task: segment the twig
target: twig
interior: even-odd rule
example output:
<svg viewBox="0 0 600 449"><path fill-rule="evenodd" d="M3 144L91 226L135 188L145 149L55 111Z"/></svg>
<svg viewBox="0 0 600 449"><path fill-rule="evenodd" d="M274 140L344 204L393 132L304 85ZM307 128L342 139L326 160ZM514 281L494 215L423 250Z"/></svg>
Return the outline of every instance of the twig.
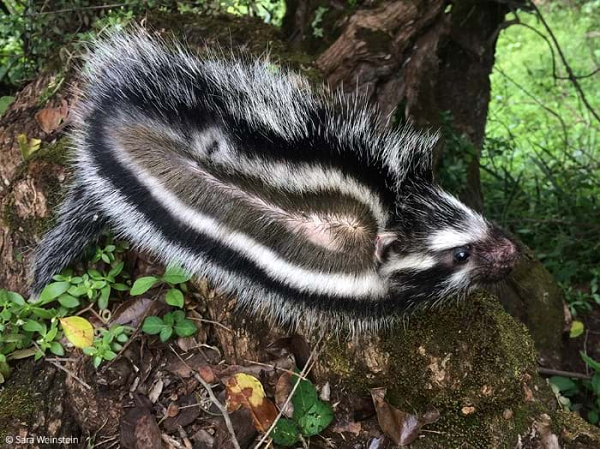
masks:
<svg viewBox="0 0 600 449"><path fill-rule="evenodd" d="M280 371L291 374L297 376L302 380L306 380L306 377L300 377L299 373L271 364L264 363L250 360L246 359L243 360L247 363L248 363L259 366L261 366L273 369L275 371Z"/></svg>
<svg viewBox="0 0 600 449"><path fill-rule="evenodd" d="M69 370L64 367L58 363L54 362L50 360L47 360L47 362L60 369L67 373L68 375L72 377L81 384L81 385L89 390L93 389L84 381Z"/></svg>
<svg viewBox="0 0 600 449"><path fill-rule="evenodd" d="M234 331L221 323L217 321L201 318L189 317L188 319L195 321L203 322L213 324L223 328L225 330L231 333L235 332Z"/></svg>
<svg viewBox="0 0 600 449"><path fill-rule="evenodd" d="M254 449L259 449L262 444L266 441L278 422L282 418L283 412L287 407L300 383L300 378L294 385L284 404L280 408L280 410L276 418L271 425L267 431L255 446ZM317 356L320 351L320 346L324 336L324 332L322 332L314 348L311 352L305 365L299 376L305 377L313 366Z"/></svg>
<svg viewBox="0 0 600 449"><path fill-rule="evenodd" d="M173 352L180 360L193 373L195 378L201 383L206 390L210 398L213 403L220 411L225 421L226 426L229 432L232 439L232 443L235 449L241 449L238 441L228 412L226 408L216 397L210 385L179 355L172 345L169 345L169 347Z"/></svg>
<svg viewBox="0 0 600 449"><path fill-rule="evenodd" d="M542 375L551 376L560 376L579 379L590 380L591 376L581 373L559 370L548 368L538 367L538 373Z"/></svg>
<svg viewBox="0 0 600 449"><path fill-rule="evenodd" d="M532 1L530 1L531 6L544 27L548 33L568 74L568 78L578 93L581 100L584 104L586 108L599 123L600 121L600 116L589 102L581 86L578 81L578 77L574 73L571 67L568 63L555 35L550 27L544 18L536 4Z"/></svg>

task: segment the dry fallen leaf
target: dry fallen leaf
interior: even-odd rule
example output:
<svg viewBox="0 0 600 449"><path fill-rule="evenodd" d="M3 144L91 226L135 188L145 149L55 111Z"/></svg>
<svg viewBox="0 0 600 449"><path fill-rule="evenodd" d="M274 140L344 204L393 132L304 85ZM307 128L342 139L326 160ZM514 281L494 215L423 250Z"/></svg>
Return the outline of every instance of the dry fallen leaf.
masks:
<svg viewBox="0 0 600 449"><path fill-rule="evenodd" d="M282 412L283 416L290 419L293 415L293 406L292 401L289 401L285 408L282 408L287 400L293 388L292 383L292 376L289 372L284 372L278 379L275 388L275 402L277 406Z"/></svg>
<svg viewBox="0 0 600 449"><path fill-rule="evenodd" d="M253 419L253 423L257 430L264 432L268 429L277 417L277 411L274 405L265 395L264 389L261 383L256 377L243 373L238 373L226 380L227 398L227 407L229 412L237 410L242 407L250 411Z"/></svg>
<svg viewBox="0 0 600 449"><path fill-rule="evenodd" d="M386 388L375 388L370 390L373 401L376 411L379 425L386 436L392 440L397 445L404 446L409 444L416 439L422 426L436 421L439 417L439 413L435 410L430 410L420 419L416 416L397 409L385 401Z"/></svg>
<svg viewBox="0 0 600 449"><path fill-rule="evenodd" d="M128 324L136 328L140 325L144 318L148 313L149 307L156 302L151 299L143 297L136 297L136 298L125 301L119 304L112 316L111 321L112 324L119 324L124 325Z"/></svg>
<svg viewBox="0 0 600 449"><path fill-rule="evenodd" d="M126 449L134 449L142 447L150 449L159 449L162 447L161 440L161 433L152 412L152 405L147 398L141 395L137 394L134 399L136 406L126 410L120 421L120 446Z"/></svg>
<svg viewBox="0 0 600 449"><path fill-rule="evenodd" d="M45 133L49 134L56 130L66 118L68 114L68 105L64 101L61 107L53 108L46 108L39 111L35 116L36 120L42 129Z"/></svg>

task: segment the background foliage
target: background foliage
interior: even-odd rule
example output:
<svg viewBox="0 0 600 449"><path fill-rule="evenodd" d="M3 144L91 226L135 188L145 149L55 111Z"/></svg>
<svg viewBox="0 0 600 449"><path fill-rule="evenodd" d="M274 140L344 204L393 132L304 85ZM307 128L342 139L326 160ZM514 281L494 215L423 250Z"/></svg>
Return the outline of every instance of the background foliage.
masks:
<svg viewBox="0 0 600 449"><path fill-rule="evenodd" d="M504 226L515 231L535 252L566 290L574 312L590 306L581 300L598 301L597 290L600 255L600 155L598 148L600 133L600 95L596 87L600 78L600 0L586 2L552 2L542 11L560 47L555 46L549 33L534 15L521 13L507 19L520 21L501 33L497 48L497 59L492 78L492 94L482 162L482 187L486 200L487 212ZM563 53L592 109L587 109L558 54L559 49Z"/></svg>

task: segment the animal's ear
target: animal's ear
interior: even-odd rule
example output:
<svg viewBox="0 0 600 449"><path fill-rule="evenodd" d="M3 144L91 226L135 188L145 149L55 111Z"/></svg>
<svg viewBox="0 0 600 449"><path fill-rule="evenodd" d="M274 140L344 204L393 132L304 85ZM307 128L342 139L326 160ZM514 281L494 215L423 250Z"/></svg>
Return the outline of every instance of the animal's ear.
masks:
<svg viewBox="0 0 600 449"><path fill-rule="evenodd" d="M391 244L399 238L394 232L385 231L378 234L376 239L375 252L375 257L378 263L383 263L386 259L388 250Z"/></svg>

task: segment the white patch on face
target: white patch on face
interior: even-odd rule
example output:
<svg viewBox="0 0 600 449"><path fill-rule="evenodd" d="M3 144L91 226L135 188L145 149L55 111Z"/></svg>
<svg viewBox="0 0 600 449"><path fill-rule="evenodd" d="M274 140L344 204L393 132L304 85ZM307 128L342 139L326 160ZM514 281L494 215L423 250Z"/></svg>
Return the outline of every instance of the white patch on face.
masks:
<svg viewBox="0 0 600 449"><path fill-rule="evenodd" d="M418 255L414 254L397 259L391 259L381 267L381 273L385 276L389 275L394 272L399 271L412 270L419 271L423 271L433 267L436 263L436 261L433 257L425 255Z"/></svg>
<svg viewBox="0 0 600 449"><path fill-rule="evenodd" d="M451 205L461 211L464 215L464 220L461 224L460 228L451 227L434 232L428 239L428 248L434 251L442 251L474 243L485 239L488 235L489 225L481 215L469 208L453 196L444 192L440 192Z"/></svg>
<svg viewBox="0 0 600 449"><path fill-rule="evenodd" d="M461 289L465 288L469 286L470 282L469 268L465 267L453 273L450 277L448 281L448 290L452 290Z"/></svg>

